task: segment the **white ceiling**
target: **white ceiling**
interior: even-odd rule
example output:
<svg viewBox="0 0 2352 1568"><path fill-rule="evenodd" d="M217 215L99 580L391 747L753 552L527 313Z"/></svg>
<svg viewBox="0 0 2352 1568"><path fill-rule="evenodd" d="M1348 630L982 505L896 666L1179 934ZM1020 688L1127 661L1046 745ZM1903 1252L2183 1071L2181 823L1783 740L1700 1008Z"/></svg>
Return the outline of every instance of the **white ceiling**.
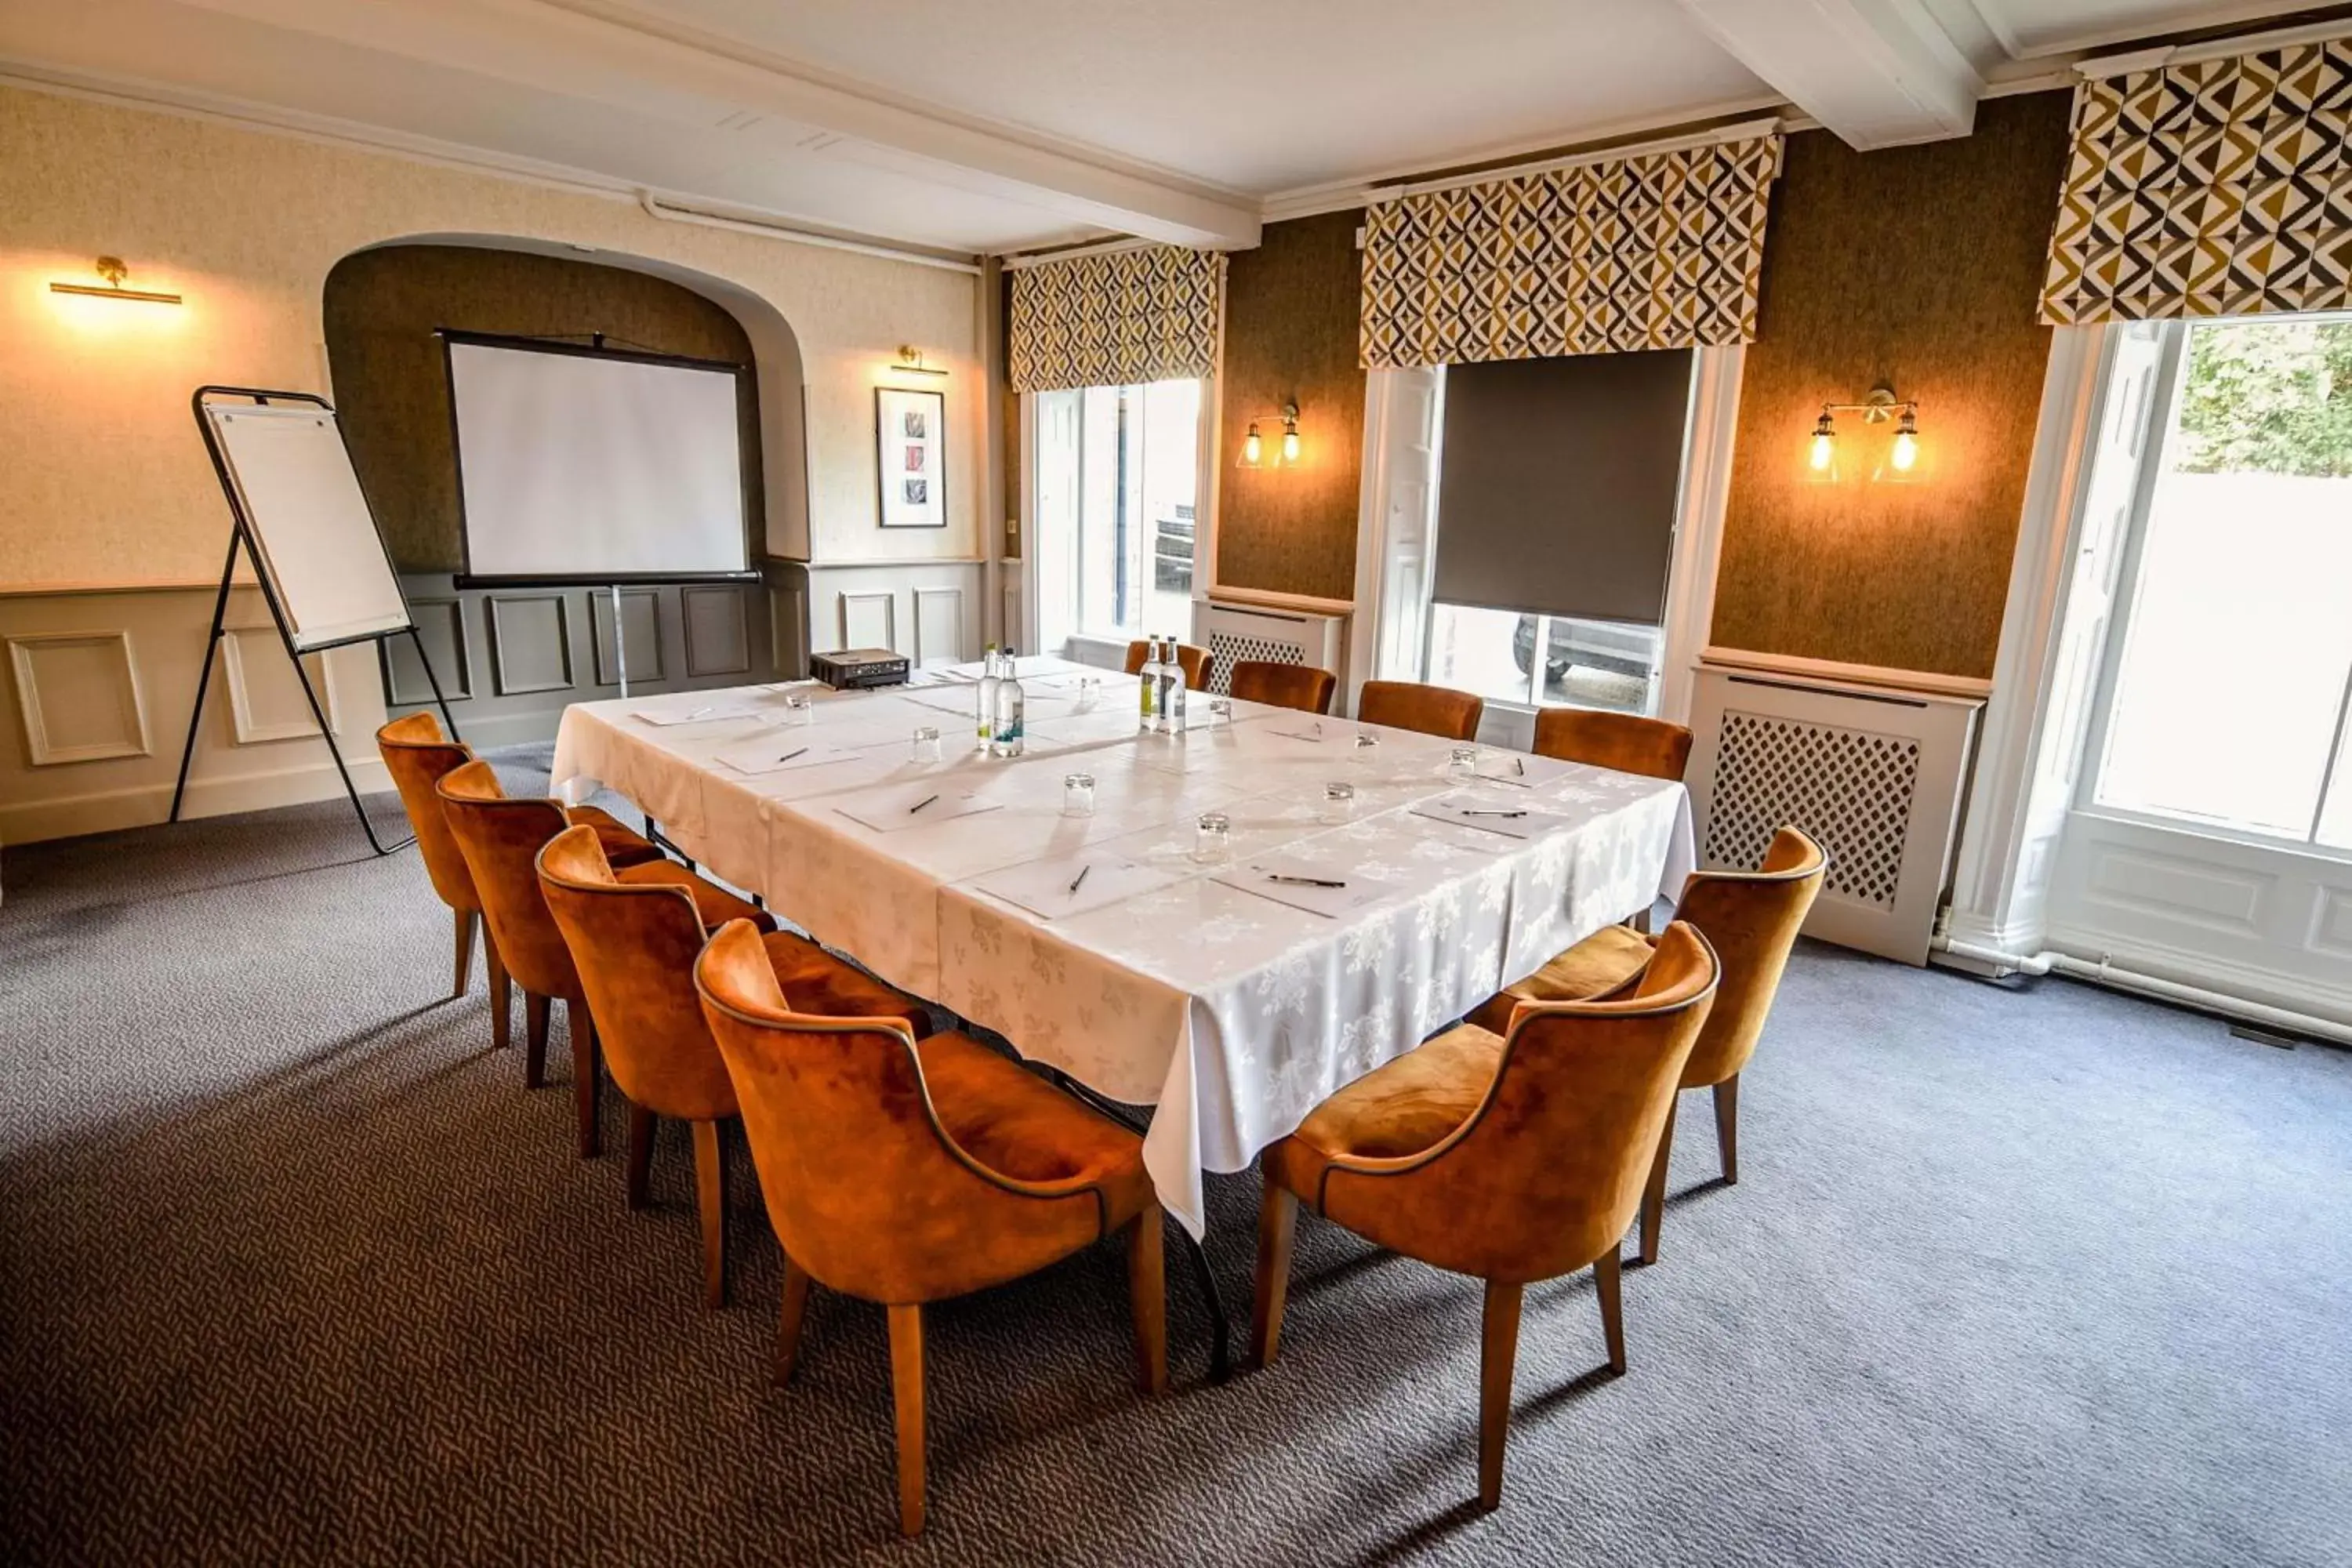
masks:
<svg viewBox="0 0 2352 1568"><path fill-rule="evenodd" d="M1266 197L1294 205L1307 192L1790 100L1864 147L1964 132L1984 84L2075 51L2184 27L2286 13L2295 0L0 0L0 72L465 157L527 166L693 204L969 253L1000 251L1118 231L1223 247L1253 244Z"/></svg>

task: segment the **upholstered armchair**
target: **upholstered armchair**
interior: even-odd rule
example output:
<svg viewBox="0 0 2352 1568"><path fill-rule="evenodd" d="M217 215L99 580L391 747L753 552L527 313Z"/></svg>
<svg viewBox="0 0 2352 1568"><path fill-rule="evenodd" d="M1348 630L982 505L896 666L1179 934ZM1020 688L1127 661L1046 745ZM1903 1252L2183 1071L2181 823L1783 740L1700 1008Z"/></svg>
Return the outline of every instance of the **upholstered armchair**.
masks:
<svg viewBox="0 0 2352 1568"><path fill-rule="evenodd" d="M1184 674L1188 691L1204 690L1214 668L1214 654L1207 648L1180 643L1177 648L1179 663ZM1125 672L1132 676L1140 672L1149 656L1148 640L1139 639L1129 642L1125 658Z"/></svg>
<svg viewBox="0 0 2352 1568"><path fill-rule="evenodd" d="M726 1291L724 1230L725 1162L719 1123L738 1114L735 1095L694 987L693 966L708 935L691 892L675 882L627 883L616 877L590 827L573 826L546 843L537 858L541 891L573 959L606 1068L630 1105L626 1195L632 1208L646 1205L656 1120L683 1120L691 1127L703 1249L706 1306L721 1306ZM761 940L781 987L795 1006L820 1014L889 1017L919 1037L929 1032L928 1009L795 934L771 931Z"/></svg>
<svg viewBox="0 0 2352 1568"><path fill-rule="evenodd" d="M525 994L527 1088L542 1085L551 1005L563 1000L572 1047L579 1149L583 1159L598 1153L598 1054L593 1021L576 968L541 889L535 859L545 844L572 826L562 804L548 798L507 798L489 764L477 759L447 773L436 785L444 813L480 898L484 918L509 977ZM677 886L687 891L706 924L744 917L769 930L774 923L763 912L665 858L625 867L614 874L625 884Z"/></svg>
<svg viewBox="0 0 2352 1568"><path fill-rule="evenodd" d="M1717 998L1680 1079L1681 1089L1712 1089L1724 1182L1738 1182L1738 1093L1740 1075L1752 1059L1797 936L1822 885L1828 861L1819 844L1791 826L1779 828L1758 871L1703 871L1686 879L1676 914L1709 939L1722 966ZM1648 941L1622 927L1611 927L1554 959L1536 975L1506 990L1472 1015L1472 1020L1490 1028L1507 1027L1513 1010L1528 1004L1587 999L1609 994L1640 973L1651 949ZM1641 1258L1645 1265L1657 1261L1675 1118L1671 1106L1642 1208Z"/></svg>
<svg viewBox="0 0 2352 1568"><path fill-rule="evenodd" d="M1636 1211L1683 1068L1716 995L1717 963L1703 937L1679 921L1666 929L1642 979L1620 999L1523 1006L1505 1037L1462 1024L1349 1085L1312 1111L1296 1133L1266 1150L1252 1338L1253 1360L1266 1365L1277 1352L1298 1203L1380 1246L1484 1281L1478 1496L1486 1509L1498 1505L1523 1287L1592 1266L1612 1371L1625 1370L1618 1247Z"/></svg>
<svg viewBox="0 0 2352 1568"><path fill-rule="evenodd" d="M1545 707L1537 713L1532 750L1539 755L1676 781L1683 779L1694 737L1689 728L1641 716L1566 707Z"/></svg>
<svg viewBox="0 0 2352 1568"><path fill-rule="evenodd" d="M1313 666L1258 660L1238 660L1234 666L1229 683L1229 693L1236 699L1319 714L1327 714L1338 683L1335 674Z"/></svg>
<svg viewBox="0 0 2352 1568"><path fill-rule="evenodd" d="M1361 688L1356 712L1360 721L1461 741L1475 739L1483 713L1483 700L1475 695L1438 686L1404 681L1370 680Z"/></svg>
<svg viewBox="0 0 2352 1568"><path fill-rule="evenodd" d="M462 854L449 830L435 785L443 775L474 759L468 747L446 740L433 713L421 711L385 723L375 733L380 753L397 788L435 891L455 916L455 957L452 996L463 996L467 989L474 938L481 924L481 905ZM617 864L632 864L660 858L660 850L599 808L583 805L568 810L569 821L592 825ZM484 942L492 1002L494 1039L500 1047L506 1044L509 1023L508 980L494 941Z"/></svg>
<svg viewBox="0 0 2352 1568"><path fill-rule="evenodd" d="M896 1406L900 1530L919 1533L925 1517L923 1304L995 1286L1043 1268L1116 1232L1126 1237L1139 1385L1156 1394L1167 1382L1161 1215L1136 1135L964 1035L946 1032L919 1042L900 1020L814 1016L793 1010L756 931L734 921L713 936L695 968L706 1016L731 1077L770 1215L784 1256L777 1381L789 1379L811 1282L887 1307Z"/></svg>

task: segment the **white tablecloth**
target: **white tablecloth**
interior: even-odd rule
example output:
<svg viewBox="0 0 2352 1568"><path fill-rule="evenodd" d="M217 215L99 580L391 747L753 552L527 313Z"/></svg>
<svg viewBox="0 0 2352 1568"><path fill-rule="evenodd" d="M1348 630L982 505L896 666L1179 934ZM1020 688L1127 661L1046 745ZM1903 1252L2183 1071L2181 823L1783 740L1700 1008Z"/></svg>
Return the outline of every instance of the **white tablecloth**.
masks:
<svg viewBox="0 0 2352 1568"><path fill-rule="evenodd" d="M895 984L1004 1035L1018 1049L1115 1100L1157 1107L1144 1151L1164 1206L1200 1235L1202 1171L1240 1171L1321 1100L1603 926L1676 895L1696 860L1687 794L1680 784L1529 756L1525 779L1463 784L1446 775L1450 742L1389 729L1361 748L1353 724L1236 701L1234 723L1206 728L1206 698L1193 697L1195 730L1181 739L1136 734L1134 679L1103 671L1091 703L1081 697L1079 666L1024 658L1030 754L1010 761L978 755L970 692L939 686L840 695L814 688L813 723L786 725L782 687L609 701L569 708L558 736L554 777L592 776L633 800L694 858ZM1106 906L1051 920L977 885L992 872L1045 861L1131 863L1165 872L1165 884ZM1253 861L1376 887L1376 900L1337 919L1245 890ZM1557 819L1526 840L1414 813L1412 805L1463 793ZM976 790L991 810L879 831L838 808L902 810L935 785L948 795ZM780 753L802 745L838 746L855 757L751 775L714 760L772 733ZM1213 808L1231 819L1232 862L1212 867L1193 860L1198 814ZM1096 778L1096 815L1063 816L1064 775L1083 770ZM1325 821L1325 784L1355 785L1353 820ZM632 715L711 706L728 716L656 727ZM910 737L923 724L940 731L943 762L915 763ZM1490 752L1487 771L1511 773L1510 753Z"/></svg>

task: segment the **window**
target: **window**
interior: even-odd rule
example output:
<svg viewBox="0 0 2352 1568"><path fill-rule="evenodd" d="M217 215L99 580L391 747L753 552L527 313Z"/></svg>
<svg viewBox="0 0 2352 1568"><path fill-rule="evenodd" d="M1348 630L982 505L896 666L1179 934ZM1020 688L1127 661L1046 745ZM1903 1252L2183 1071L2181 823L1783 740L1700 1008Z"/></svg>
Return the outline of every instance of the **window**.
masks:
<svg viewBox="0 0 2352 1568"><path fill-rule="evenodd" d="M2346 762L2347 707L2352 707L2352 316L2223 320L2187 325L2166 437L2142 489L2124 558L2122 593L2091 798L2099 807L2215 826L2234 833L2352 850L2352 768Z"/></svg>
<svg viewBox="0 0 2352 1568"><path fill-rule="evenodd" d="M1202 382L1188 380L1040 393L1034 397L1036 509L1040 625L1046 647L1056 647L1072 635L1122 641L1149 635L1190 637L1195 571Z"/></svg>
<svg viewBox="0 0 2352 1568"><path fill-rule="evenodd" d="M1686 349L1449 366L1445 374L1426 679L1497 701L1530 706L1565 704L1640 713L1654 711L1663 639L1661 624L1684 460L1696 357Z"/></svg>

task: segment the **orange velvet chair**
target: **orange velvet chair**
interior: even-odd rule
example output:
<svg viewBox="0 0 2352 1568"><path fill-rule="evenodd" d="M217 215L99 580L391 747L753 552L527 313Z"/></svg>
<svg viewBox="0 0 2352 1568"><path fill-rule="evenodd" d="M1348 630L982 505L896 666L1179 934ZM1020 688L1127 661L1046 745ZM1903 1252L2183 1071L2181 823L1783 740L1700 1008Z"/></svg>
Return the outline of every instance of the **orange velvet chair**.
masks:
<svg viewBox="0 0 2352 1568"><path fill-rule="evenodd" d="M1670 1112L1676 1084L1717 993L1717 964L1704 938L1680 922L1665 931L1643 980L1622 999L1523 1007L1506 1037L1465 1023L1350 1084L1311 1112L1296 1133L1266 1150L1253 1325L1253 1359L1263 1366L1276 1355L1298 1203L1384 1247L1485 1281L1480 1410L1479 1499L1486 1509L1498 1505L1523 1287L1592 1265L1612 1371L1625 1370L1618 1254Z"/></svg>
<svg viewBox="0 0 2352 1568"><path fill-rule="evenodd" d="M1338 679L1331 672L1308 665L1241 659L1234 665L1229 684L1230 695L1236 699L1319 714L1328 714Z"/></svg>
<svg viewBox="0 0 2352 1568"><path fill-rule="evenodd" d="M543 846L572 825L556 800L506 797L489 764L477 759L446 773L436 785L443 809L482 901L485 921L511 980L525 994L527 1036L526 1086L541 1086L551 1003L564 1001L572 1048L579 1147L583 1159L599 1152L597 1116L600 1077L593 1024L576 967L541 889L535 860ZM772 930L774 922L763 912L665 858L623 868L615 876L629 885L671 885L686 889L707 925L743 917Z"/></svg>
<svg viewBox="0 0 2352 1568"><path fill-rule="evenodd" d="M896 1411L900 1530L919 1533L925 1515L922 1305L1023 1278L1117 1232L1125 1232L1139 1385L1152 1394L1166 1386L1162 1221L1137 1136L964 1035L946 1032L918 1042L898 1020L812 1016L793 1011L757 932L737 921L713 936L695 967L705 1012L733 1081L770 1216L784 1254L777 1382L790 1378L811 1281L887 1307Z"/></svg>
<svg viewBox="0 0 2352 1568"><path fill-rule="evenodd" d="M541 889L574 962L606 1068L630 1105L626 1195L631 1207L646 1206L656 1119L668 1118L691 1123L703 1251L706 1305L719 1307L725 1300L724 1197L727 1175L719 1123L738 1114L735 1094L695 991L692 967L708 934L691 892L674 882L627 884L615 876L589 826L572 826L548 842L536 858ZM795 934L772 931L761 939L782 992L801 1010L835 1016L887 1017L919 1037L930 1033L928 1009Z"/></svg>
<svg viewBox="0 0 2352 1568"><path fill-rule="evenodd" d="M1423 683L1369 679L1361 689L1356 716L1364 722L1416 731L1458 741L1470 741L1475 738L1483 712L1483 700L1473 694Z"/></svg>
<svg viewBox="0 0 2352 1568"><path fill-rule="evenodd" d="M464 858L448 827L435 787L441 776L474 759L469 747L446 740L433 713L421 711L385 723L375 733L380 753L396 786L435 890L455 915L455 961L452 996L467 993L475 933L480 926L481 904ZM593 826L617 864L634 864L661 857L659 849L597 807L571 807L569 820ZM493 1006L494 1037L502 1047L508 1036L508 980L493 940L484 944Z"/></svg>
<svg viewBox="0 0 2352 1568"><path fill-rule="evenodd" d="M1546 707L1537 713L1532 748L1535 754L1665 779L1682 781L1693 742L1693 732L1685 726L1641 716L1566 707Z"/></svg>
<svg viewBox="0 0 2352 1568"><path fill-rule="evenodd" d="M1180 643L1178 647L1178 660L1183 671L1188 691L1204 691L1214 667L1214 654L1209 649ZM1128 644L1125 664L1126 674L1133 675L1140 672L1148 658L1149 648L1147 640L1138 639Z"/></svg>
<svg viewBox="0 0 2352 1568"><path fill-rule="evenodd" d="M1686 879L1676 915L1706 935L1722 964L1722 980L1713 1009L1680 1079L1681 1089L1712 1089L1724 1181L1736 1185L1738 1078L1753 1058L1796 938L1824 881L1827 859L1819 845L1797 828L1779 828L1759 871L1704 871ZM1536 975L1509 988L1470 1016L1486 1028L1507 1028L1512 1012L1528 1004L1585 1000L1611 993L1640 972L1651 954L1649 941L1622 927L1611 927L1559 956ZM1671 1106L1642 1208L1641 1258L1645 1265L1657 1260L1675 1115Z"/></svg>

